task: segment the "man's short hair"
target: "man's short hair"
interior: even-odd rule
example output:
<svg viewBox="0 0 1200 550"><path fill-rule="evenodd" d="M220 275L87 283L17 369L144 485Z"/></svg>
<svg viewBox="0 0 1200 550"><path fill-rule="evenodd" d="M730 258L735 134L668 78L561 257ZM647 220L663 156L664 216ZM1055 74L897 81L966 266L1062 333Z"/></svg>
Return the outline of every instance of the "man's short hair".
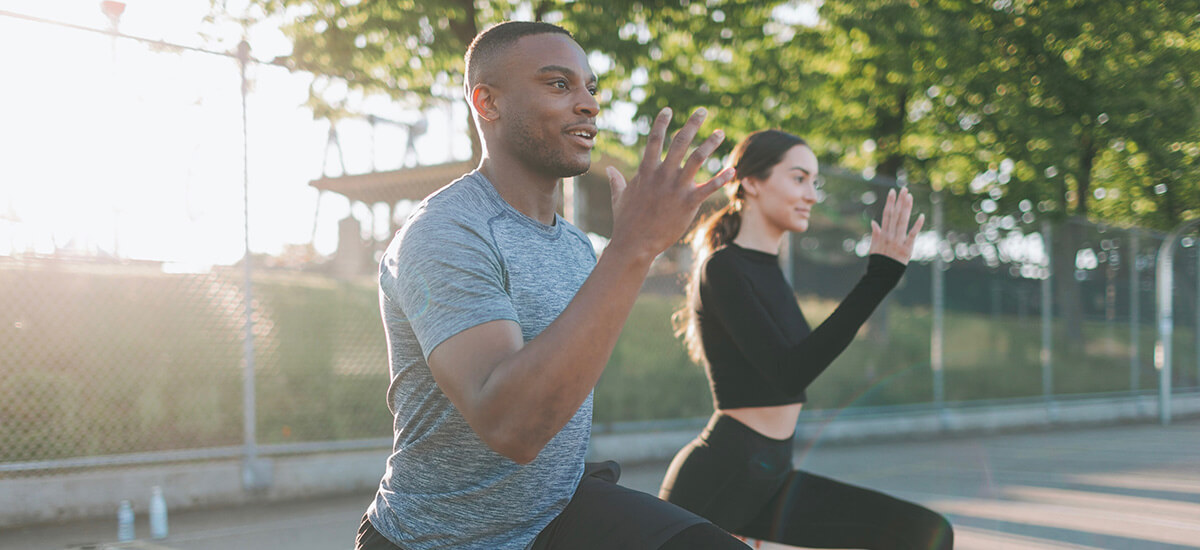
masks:
<svg viewBox="0 0 1200 550"><path fill-rule="evenodd" d="M465 88L468 95L473 87L483 81L490 65L494 64L502 52L516 43L518 39L525 36L548 33L557 33L573 38L570 32L556 25L543 22L507 21L491 27L478 34L471 43L465 55Z"/></svg>

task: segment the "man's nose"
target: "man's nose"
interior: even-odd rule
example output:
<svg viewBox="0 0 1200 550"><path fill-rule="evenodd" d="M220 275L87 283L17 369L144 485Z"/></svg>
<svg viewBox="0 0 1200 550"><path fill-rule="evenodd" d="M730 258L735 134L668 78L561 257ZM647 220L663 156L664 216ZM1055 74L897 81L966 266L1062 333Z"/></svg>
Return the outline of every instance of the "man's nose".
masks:
<svg viewBox="0 0 1200 550"><path fill-rule="evenodd" d="M600 109L599 103L594 95L586 90L581 92L582 96L576 107L576 112L589 117L596 117Z"/></svg>

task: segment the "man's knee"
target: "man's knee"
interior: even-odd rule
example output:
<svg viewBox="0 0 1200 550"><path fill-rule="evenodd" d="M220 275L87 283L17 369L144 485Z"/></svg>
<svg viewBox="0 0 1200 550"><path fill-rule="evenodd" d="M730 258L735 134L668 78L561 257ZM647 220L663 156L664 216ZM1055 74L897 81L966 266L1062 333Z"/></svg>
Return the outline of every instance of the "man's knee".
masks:
<svg viewBox="0 0 1200 550"><path fill-rule="evenodd" d="M739 540L722 529L711 523L700 523L687 528L674 536L662 545L658 550L744 550L748 547Z"/></svg>
<svg viewBox="0 0 1200 550"><path fill-rule="evenodd" d="M949 550L953 548L954 538L954 534L952 525L948 519L941 514L923 507L923 516L921 524L924 528L923 537L929 542L923 547L933 550Z"/></svg>
<svg viewBox="0 0 1200 550"><path fill-rule="evenodd" d="M932 548L940 550L951 550L954 545L954 532L953 527L949 520L942 515L938 514L939 521L938 526L938 535Z"/></svg>

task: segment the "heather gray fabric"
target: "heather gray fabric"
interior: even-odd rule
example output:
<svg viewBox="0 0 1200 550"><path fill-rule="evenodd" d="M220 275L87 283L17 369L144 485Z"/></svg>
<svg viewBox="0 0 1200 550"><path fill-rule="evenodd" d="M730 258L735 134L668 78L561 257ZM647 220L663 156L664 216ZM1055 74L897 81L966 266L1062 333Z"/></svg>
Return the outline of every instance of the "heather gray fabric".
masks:
<svg viewBox="0 0 1200 550"><path fill-rule="evenodd" d="M488 448L437 386L426 363L430 352L445 340L466 329L497 319L518 322L526 342L534 338L563 311L594 267L596 257L585 234L557 216L554 225L546 226L510 207L482 175L474 171L430 196L418 207L384 253L380 269L380 303L389 346L391 383L386 397L394 418L394 447L376 497L367 514L378 532L406 550L445 548L491 550L524 548L568 504L582 475L592 419L592 396L588 398L569 422L529 465L519 465Z"/></svg>

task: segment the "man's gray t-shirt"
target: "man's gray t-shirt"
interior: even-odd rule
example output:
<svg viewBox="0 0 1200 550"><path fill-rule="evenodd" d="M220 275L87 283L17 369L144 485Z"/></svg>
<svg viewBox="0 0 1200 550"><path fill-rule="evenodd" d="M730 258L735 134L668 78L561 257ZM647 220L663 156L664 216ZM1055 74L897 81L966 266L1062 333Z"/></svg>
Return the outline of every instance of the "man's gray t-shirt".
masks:
<svg viewBox="0 0 1200 550"><path fill-rule="evenodd" d="M445 340L466 329L494 320L511 320L519 323L525 342L532 340L562 312L595 266L596 256L585 234L559 217L549 227L523 214L504 201L489 181L474 171L428 197L409 218L382 258L380 269L380 301L390 354L389 407L394 415L394 448L375 500L367 514L378 532L407 550L443 548L492 550L524 548L567 504L581 479L592 419L592 396L531 463L522 466L488 448L435 383L427 362L430 352Z"/></svg>

